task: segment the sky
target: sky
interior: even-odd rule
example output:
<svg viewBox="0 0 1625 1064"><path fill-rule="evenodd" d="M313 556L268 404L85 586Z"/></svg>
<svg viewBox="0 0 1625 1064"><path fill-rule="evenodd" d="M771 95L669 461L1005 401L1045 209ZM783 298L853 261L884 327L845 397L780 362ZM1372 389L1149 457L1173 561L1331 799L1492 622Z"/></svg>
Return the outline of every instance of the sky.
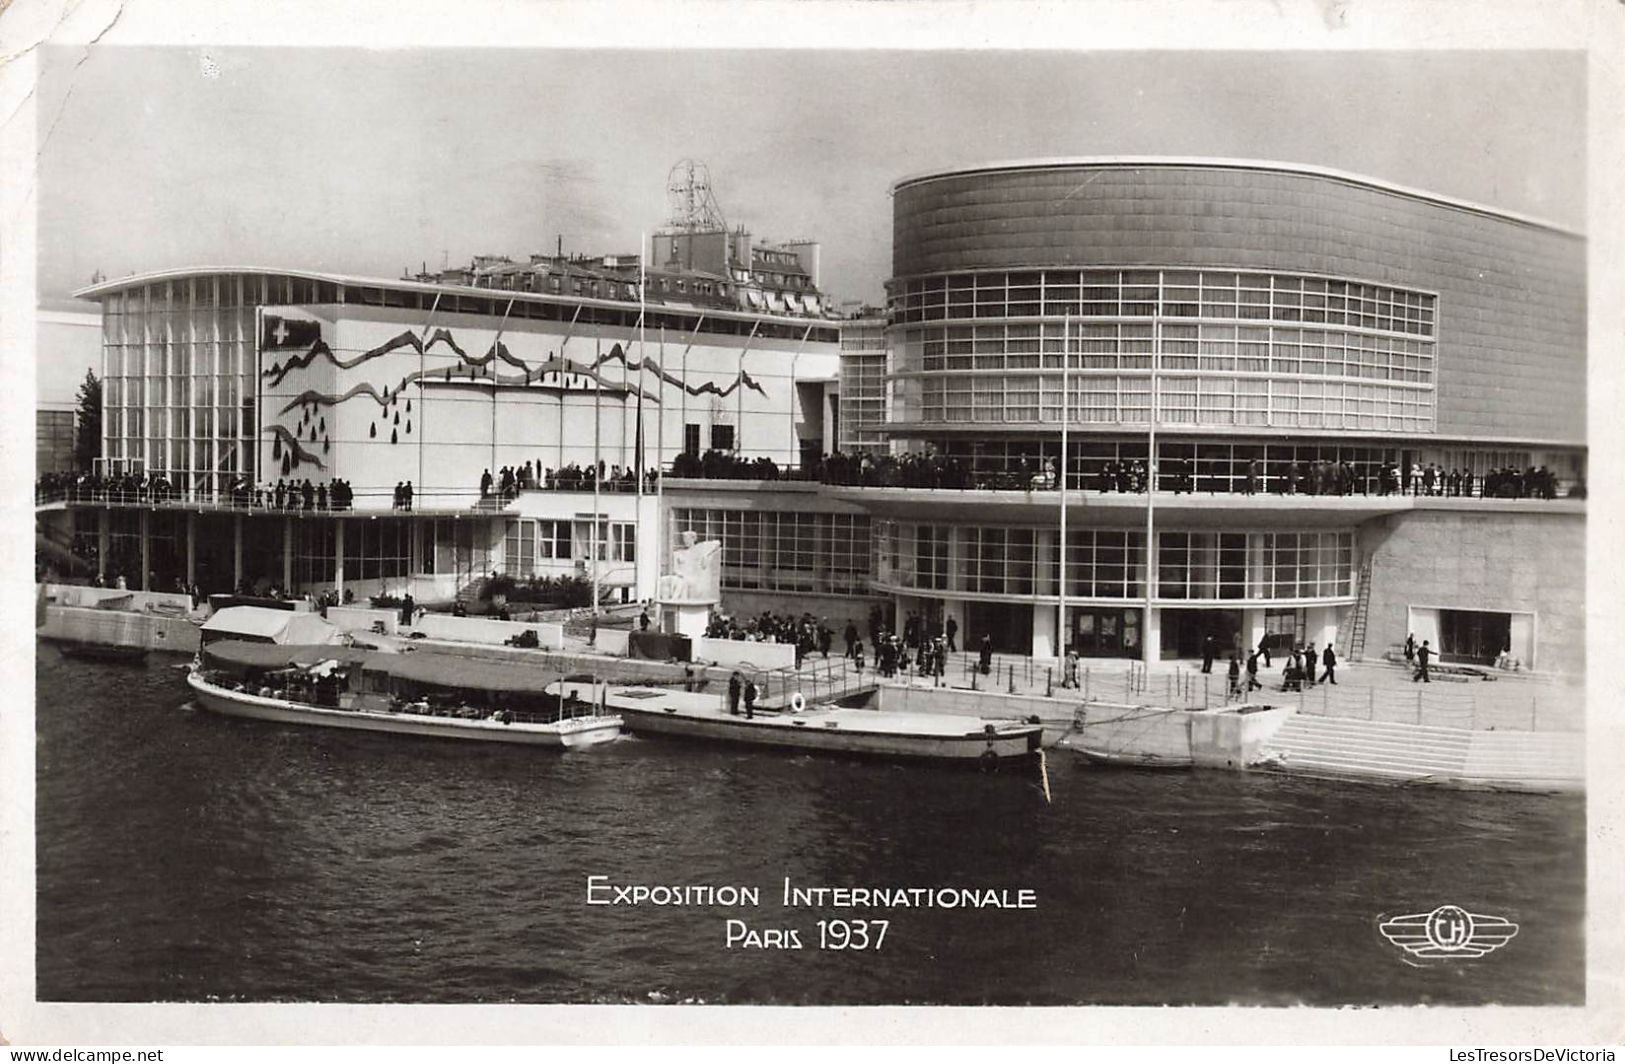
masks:
<svg viewBox="0 0 1625 1064"><path fill-rule="evenodd" d="M490 253L522 257L535 251L630 252L667 218L667 173L684 158L706 163L725 219L764 240L812 238L823 242L824 288L838 300L881 301L890 266L890 185L919 171L1015 158L1140 154L1270 159L1339 168L1584 228L1586 60L1576 52L1112 52L433 49L77 47L47 46L39 89L39 284L42 301L60 300L92 279L181 266L274 265L388 277Z"/></svg>

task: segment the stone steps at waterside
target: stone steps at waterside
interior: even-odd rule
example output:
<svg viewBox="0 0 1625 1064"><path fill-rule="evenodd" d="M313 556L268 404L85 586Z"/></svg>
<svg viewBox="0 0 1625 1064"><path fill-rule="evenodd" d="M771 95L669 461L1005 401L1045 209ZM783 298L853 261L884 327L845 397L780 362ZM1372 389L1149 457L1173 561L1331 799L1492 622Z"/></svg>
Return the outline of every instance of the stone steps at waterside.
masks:
<svg viewBox="0 0 1625 1064"><path fill-rule="evenodd" d="M1298 714L1283 724L1270 740L1264 768L1285 773L1389 781L1549 790L1580 789L1584 780L1583 735L1576 732L1535 733L1504 731L1478 731Z"/></svg>

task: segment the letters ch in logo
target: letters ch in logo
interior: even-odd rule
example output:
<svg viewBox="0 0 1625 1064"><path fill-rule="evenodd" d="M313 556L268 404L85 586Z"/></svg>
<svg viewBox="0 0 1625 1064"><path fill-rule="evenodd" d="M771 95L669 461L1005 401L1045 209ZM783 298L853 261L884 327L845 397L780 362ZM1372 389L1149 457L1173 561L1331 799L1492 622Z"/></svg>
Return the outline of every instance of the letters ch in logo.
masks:
<svg viewBox="0 0 1625 1064"><path fill-rule="evenodd" d="M1411 956L1424 960L1480 957L1507 944L1518 932L1520 926L1502 917L1470 913L1457 905L1439 905L1430 912L1405 915L1381 920L1378 929L1388 940Z"/></svg>

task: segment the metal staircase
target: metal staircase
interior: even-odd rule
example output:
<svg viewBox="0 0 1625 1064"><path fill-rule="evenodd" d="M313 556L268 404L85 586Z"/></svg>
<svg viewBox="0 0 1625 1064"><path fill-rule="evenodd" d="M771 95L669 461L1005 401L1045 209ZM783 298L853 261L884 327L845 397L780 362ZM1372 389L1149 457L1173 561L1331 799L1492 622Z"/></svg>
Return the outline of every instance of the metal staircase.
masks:
<svg viewBox="0 0 1625 1064"><path fill-rule="evenodd" d="M1357 599L1351 621L1350 635L1348 642L1348 656L1350 660L1363 660L1368 623L1372 562L1368 557L1362 565L1358 579Z"/></svg>

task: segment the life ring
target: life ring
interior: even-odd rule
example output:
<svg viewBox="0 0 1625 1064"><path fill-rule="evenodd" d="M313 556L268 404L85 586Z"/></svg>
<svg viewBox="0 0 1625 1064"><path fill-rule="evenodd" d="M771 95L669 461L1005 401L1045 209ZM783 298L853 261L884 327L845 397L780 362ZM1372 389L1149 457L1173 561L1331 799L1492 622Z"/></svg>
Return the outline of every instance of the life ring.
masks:
<svg viewBox="0 0 1625 1064"><path fill-rule="evenodd" d="M802 692L798 690L792 694L789 700L789 708L792 713L800 713L804 711L806 707L806 699Z"/></svg>
<svg viewBox="0 0 1625 1064"><path fill-rule="evenodd" d="M998 755L990 745L980 756L980 767L983 772L992 772L997 771Z"/></svg>

